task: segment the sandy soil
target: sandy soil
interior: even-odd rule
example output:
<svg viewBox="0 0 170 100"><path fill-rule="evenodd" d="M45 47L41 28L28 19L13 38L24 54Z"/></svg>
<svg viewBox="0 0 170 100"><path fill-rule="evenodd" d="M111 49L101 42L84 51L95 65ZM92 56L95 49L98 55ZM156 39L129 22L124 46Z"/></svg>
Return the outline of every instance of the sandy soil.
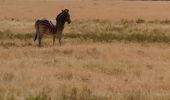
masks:
<svg viewBox="0 0 170 100"><path fill-rule="evenodd" d="M0 0L0 19L16 18L17 19L29 19L33 20L39 18L47 18L54 19L57 14L61 11L61 9L67 8L70 9L70 14L71 12L72 19L102 19L111 20L130 19L135 19L140 18L148 20L161 19L165 19L170 18L170 12L169 14L170 6L170 2L166 1L155 1L157 2L149 1L128 1L108 0Z"/></svg>

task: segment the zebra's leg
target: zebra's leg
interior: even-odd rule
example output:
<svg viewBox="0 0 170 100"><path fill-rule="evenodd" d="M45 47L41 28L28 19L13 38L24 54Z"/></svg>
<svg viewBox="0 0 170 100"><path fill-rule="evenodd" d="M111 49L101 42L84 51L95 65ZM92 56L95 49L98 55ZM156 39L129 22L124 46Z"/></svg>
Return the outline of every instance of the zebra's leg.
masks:
<svg viewBox="0 0 170 100"><path fill-rule="evenodd" d="M53 45L54 47L56 35L54 33L53 38Z"/></svg>
<svg viewBox="0 0 170 100"><path fill-rule="evenodd" d="M35 34L34 42L35 42L39 33L39 26L38 22L40 21L36 21L35 26L36 33Z"/></svg>
<svg viewBox="0 0 170 100"><path fill-rule="evenodd" d="M61 37L59 37L59 43L61 47Z"/></svg>
<svg viewBox="0 0 170 100"><path fill-rule="evenodd" d="M36 41L37 37L37 33L35 34L34 43Z"/></svg>
<svg viewBox="0 0 170 100"><path fill-rule="evenodd" d="M39 34L38 39L39 43L39 47L43 46L41 45L41 41L43 36L42 34Z"/></svg>
<svg viewBox="0 0 170 100"><path fill-rule="evenodd" d="M58 33L57 31L57 38L59 39L59 43L61 47L61 43L62 33L60 30Z"/></svg>

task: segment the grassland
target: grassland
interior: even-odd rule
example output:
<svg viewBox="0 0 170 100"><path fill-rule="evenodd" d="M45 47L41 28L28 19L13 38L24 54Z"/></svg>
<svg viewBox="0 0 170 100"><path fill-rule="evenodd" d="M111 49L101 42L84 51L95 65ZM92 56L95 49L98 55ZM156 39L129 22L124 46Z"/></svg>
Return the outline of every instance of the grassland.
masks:
<svg viewBox="0 0 170 100"><path fill-rule="evenodd" d="M107 0L26 0L0 0L0 81L0 100L169 100L170 98L170 54L170 19L169 7L170 2L164 1L159 1L155 2L151 1L129 1ZM64 32L61 46L56 42L55 46L52 45L52 36L44 36L43 43L43 47L39 48L36 42L32 42L35 34L34 27L35 19L44 17L50 19L55 19L55 17L64 7L70 9L70 11L72 22L70 25L66 24Z"/></svg>
<svg viewBox="0 0 170 100"><path fill-rule="evenodd" d="M169 54L170 30L170 20L154 21L146 21L142 19L132 20L124 20L119 21L95 20L88 20L84 21L74 20L72 25L66 25L66 26L61 47L57 42L55 46L52 46L52 36L45 36L43 42L43 47L41 48L37 47L37 43L33 43L34 31L32 21L26 23L21 21L17 21L19 25L25 24L24 30L27 31L24 33L22 28L17 29L16 21L12 21L8 26L14 26L12 31L10 27L5 30L1 30L0 35L0 99L3 100L169 100L170 98L170 83L169 68L170 64L169 62L170 58ZM2 29L4 29L5 23Z"/></svg>

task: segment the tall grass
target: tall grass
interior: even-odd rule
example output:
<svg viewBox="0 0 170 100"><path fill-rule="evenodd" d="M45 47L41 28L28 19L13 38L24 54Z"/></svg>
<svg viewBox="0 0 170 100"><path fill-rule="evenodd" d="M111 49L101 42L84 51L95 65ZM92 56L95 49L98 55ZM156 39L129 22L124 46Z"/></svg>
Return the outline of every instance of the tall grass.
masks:
<svg viewBox="0 0 170 100"><path fill-rule="evenodd" d="M166 19L167 20L159 21L146 21L140 18L136 20L126 20L124 19L118 22L113 22L102 20L82 21L74 21L71 26L66 27L66 31L64 31L64 38L69 39L78 39L86 41L91 40L94 42L105 42L120 41L139 42L152 42L169 43L170 41L170 21ZM6 30L8 31L0 32L0 39L14 39L25 40L29 40L34 38L35 33L14 33L9 30Z"/></svg>

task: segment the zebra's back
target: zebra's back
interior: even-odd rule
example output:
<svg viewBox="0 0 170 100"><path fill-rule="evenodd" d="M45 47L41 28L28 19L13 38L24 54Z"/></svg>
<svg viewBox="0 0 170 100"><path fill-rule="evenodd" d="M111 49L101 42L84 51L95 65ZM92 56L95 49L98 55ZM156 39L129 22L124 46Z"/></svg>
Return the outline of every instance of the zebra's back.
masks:
<svg viewBox="0 0 170 100"><path fill-rule="evenodd" d="M50 21L46 19L42 19L40 20L41 19L37 20L35 24L39 26L37 27L40 29L38 29L40 33L45 33L43 34L47 33L50 33L55 34L57 30L56 27L56 25L55 25Z"/></svg>

